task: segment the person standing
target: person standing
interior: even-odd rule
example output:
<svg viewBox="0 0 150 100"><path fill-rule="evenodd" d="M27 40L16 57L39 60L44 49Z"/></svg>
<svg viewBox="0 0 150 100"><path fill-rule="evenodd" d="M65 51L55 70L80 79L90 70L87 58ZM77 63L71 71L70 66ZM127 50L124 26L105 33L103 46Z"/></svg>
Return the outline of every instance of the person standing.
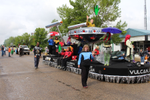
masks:
<svg viewBox="0 0 150 100"><path fill-rule="evenodd" d="M60 41L59 41L58 37L55 37L55 41L54 39L55 45L54 54L57 54L58 52L58 46Z"/></svg>
<svg viewBox="0 0 150 100"><path fill-rule="evenodd" d="M23 48L24 47L20 46L20 56L19 54L20 57L23 56Z"/></svg>
<svg viewBox="0 0 150 100"><path fill-rule="evenodd" d="M34 48L34 61L35 69L37 69L38 68L39 60L41 56L41 48L39 46L39 42L37 42L37 44Z"/></svg>
<svg viewBox="0 0 150 100"><path fill-rule="evenodd" d="M14 52L13 48L14 49L12 46L11 52L12 56Z"/></svg>
<svg viewBox="0 0 150 100"><path fill-rule="evenodd" d="M7 47L3 46L4 48L3 55L6 55L6 48Z"/></svg>
<svg viewBox="0 0 150 100"><path fill-rule="evenodd" d="M140 53L141 61L141 65L144 65L144 53L141 48Z"/></svg>
<svg viewBox="0 0 150 100"><path fill-rule="evenodd" d="M4 54L4 46L2 45L1 49L2 53L2 58Z"/></svg>
<svg viewBox="0 0 150 100"><path fill-rule="evenodd" d="M50 36L50 39L48 40L49 46L48 45L49 50L49 54L53 54L52 53L54 47L54 43L53 36Z"/></svg>
<svg viewBox="0 0 150 100"><path fill-rule="evenodd" d="M11 49L9 46L8 51L8 57L12 57L10 55Z"/></svg>
<svg viewBox="0 0 150 100"><path fill-rule="evenodd" d="M79 55L78 64L78 68L82 67L81 68L81 76L82 84L83 88L88 88L87 83L88 76L90 64L91 64L91 60L94 60L93 54L94 56L93 52L91 52L93 53L89 52L89 46L88 45L84 45L84 46L81 53Z"/></svg>

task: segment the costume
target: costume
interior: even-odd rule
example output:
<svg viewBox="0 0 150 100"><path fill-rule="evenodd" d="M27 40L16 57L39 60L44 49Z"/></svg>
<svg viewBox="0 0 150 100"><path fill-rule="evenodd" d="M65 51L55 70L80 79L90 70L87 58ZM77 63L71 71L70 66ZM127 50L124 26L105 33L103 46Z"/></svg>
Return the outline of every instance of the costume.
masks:
<svg viewBox="0 0 150 100"><path fill-rule="evenodd" d="M82 80L82 85L83 87L87 86L87 82L89 70L91 60L95 59L94 58L91 52L81 52L79 56L78 63L78 65L80 65L82 70L81 74Z"/></svg>
<svg viewBox="0 0 150 100"><path fill-rule="evenodd" d="M48 40L49 46L48 45L49 50L49 54L53 54L52 53L54 47L54 43L53 39L50 39Z"/></svg>
<svg viewBox="0 0 150 100"><path fill-rule="evenodd" d="M87 21L86 23L87 27L95 27L95 24L91 24L93 23Z"/></svg>
<svg viewBox="0 0 150 100"><path fill-rule="evenodd" d="M131 35L130 37L130 35L126 35L125 40L125 44L127 49L126 52L126 57L128 61L134 60L133 59L133 46L130 40Z"/></svg>
<svg viewBox="0 0 150 100"><path fill-rule="evenodd" d="M62 68L66 69L66 65L67 61L71 60L72 52L70 51L66 51L64 55L65 58L63 59L61 59L61 64Z"/></svg>
<svg viewBox="0 0 150 100"><path fill-rule="evenodd" d="M104 54L104 66L107 66L105 65L109 66L110 57L111 51L111 38L110 40L111 36L111 33L109 32L107 32L106 35L103 40L104 44L103 48L104 46L103 50Z"/></svg>

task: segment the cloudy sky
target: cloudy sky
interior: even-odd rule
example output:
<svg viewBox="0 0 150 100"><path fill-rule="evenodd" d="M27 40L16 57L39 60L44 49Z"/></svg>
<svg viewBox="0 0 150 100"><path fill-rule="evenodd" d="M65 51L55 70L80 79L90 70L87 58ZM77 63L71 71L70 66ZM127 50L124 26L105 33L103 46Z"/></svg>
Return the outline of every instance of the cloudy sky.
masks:
<svg viewBox="0 0 150 100"><path fill-rule="evenodd" d="M0 0L0 44L3 44L4 40L10 37L11 36L16 36L21 35L26 32L31 33L37 28L40 27L44 28L47 25L54 19L62 20L59 17L58 13L57 15L57 9L58 7L64 5L62 4L67 4L69 7L69 0ZM122 14L121 12L121 16L123 17L119 18L123 21L125 21L128 23L128 27L126 28L131 28L144 29L144 0L121 0L120 6ZM150 0L147 0L147 15L148 30L150 30L150 12L150 7L148 4L150 4Z"/></svg>

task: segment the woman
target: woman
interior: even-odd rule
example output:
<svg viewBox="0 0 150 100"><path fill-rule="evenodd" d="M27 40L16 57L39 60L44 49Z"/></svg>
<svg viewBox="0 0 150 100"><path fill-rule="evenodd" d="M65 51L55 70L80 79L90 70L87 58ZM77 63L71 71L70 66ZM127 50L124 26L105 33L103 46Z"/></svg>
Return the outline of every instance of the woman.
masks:
<svg viewBox="0 0 150 100"><path fill-rule="evenodd" d="M70 47L67 47L67 51L66 49L63 59L62 57L61 63L62 69L63 67L65 71L66 69L66 65L67 61L71 60L72 58L71 59L72 53L70 50Z"/></svg>
<svg viewBox="0 0 150 100"><path fill-rule="evenodd" d="M54 46L53 36L50 36L50 39L48 40L49 46L48 45L49 50L49 54L53 54L52 53Z"/></svg>
<svg viewBox="0 0 150 100"><path fill-rule="evenodd" d="M60 54L60 52L58 53L59 55L58 54L59 58L57 60L57 65L60 66L61 64L61 60L65 54L65 51L63 47Z"/></svg>
<svg viewBox="0 0 150 100"><path fill-rule="evenodd" d="M81 68L82 70L81 74L82 80L82 86L85 88L89 87L87 85L87 81L89 70L90 64L92 59L93 60L94 59L93 55L95 54L92 52L93 53L89 52L89 46L88 45L84 45L84 46L81 53L80 52L78 63L78 68L82 67Z"/></svg>

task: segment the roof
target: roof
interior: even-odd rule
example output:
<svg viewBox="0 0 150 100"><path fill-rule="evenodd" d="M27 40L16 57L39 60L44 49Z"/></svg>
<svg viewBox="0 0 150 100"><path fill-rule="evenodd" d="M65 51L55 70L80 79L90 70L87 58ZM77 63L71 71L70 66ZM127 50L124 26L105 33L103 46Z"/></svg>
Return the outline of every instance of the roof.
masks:
<svg viewBox="0 0 150 100"><path fill-rule="evenodd" d="M150 35L150 30L137 29L129 28L126 30L128 32L124 35L121 35L118 37L123 38L128 34L132 36L131 37L137 36Z"/></svg>

